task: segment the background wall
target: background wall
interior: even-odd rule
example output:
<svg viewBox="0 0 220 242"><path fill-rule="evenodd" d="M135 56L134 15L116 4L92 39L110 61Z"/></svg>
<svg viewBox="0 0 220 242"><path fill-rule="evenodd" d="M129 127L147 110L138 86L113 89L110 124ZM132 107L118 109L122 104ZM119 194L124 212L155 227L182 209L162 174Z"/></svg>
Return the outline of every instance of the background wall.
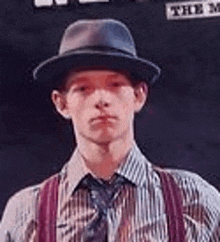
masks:
<svg viewBox="0 0 220 242"><path fill-rule="evenodd" d="M75 146L75 141L71 134L72 130L66 122L59 117L51 107L49 93L32 81L32 70L40 62L56 54L63 31L68 25L78 19L91 18L115 18L124 22L131 30L137 45L139 55L156 63L162 68L162 75L157 84L152 88L148 106L137 116L136 125L136 135L138 143L151 162L164 166L185 169L198 173L220 190L220 165L219 161L220 151L220 109L219 105L220 99L219 93L220 89L220 23L219 18L170 21L166 20L164 3L115 3L80 5L43 9L34 8L31 0L11 0L9 1L1 1L0 16L0 51L1 113L0 126L1 130L0 171L0 216L8 198L17 191L27 186L40 182L50 175L58 171L69 157Z"/></svg>

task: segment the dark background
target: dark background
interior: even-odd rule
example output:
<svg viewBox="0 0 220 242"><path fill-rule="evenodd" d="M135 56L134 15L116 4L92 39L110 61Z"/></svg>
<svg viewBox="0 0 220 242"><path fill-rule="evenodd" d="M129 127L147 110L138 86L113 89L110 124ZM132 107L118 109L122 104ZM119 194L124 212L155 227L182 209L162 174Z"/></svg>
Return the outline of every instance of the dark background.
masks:
<svg viewBox="0 0 220 242"><path fill-rule="evenodd" d="M142 3L105 3L38 9L34 8L31 0L0 1L0 51L1 113L0 126L1 130L0 171L0 215L9 197L22 188L40 182L50 175L58 171L69 157L74 147L75 140L71 135L72 131L68 124L57 115L51 105L48 92L32 81L32 70L40 62L56 54L63 31L68 25L78 19L91 18L115 18L124 22L131 30L134 37L139 55L156 63L163 69L162 74L157 84L151 90L151 95L147 107L137 116L136 125L136 135L138 143L151 162L164 166L185 169L198 173L218 189L220 189L220 167L219 163L220 149L220 109L219 105L220 99L219 93L220 89L220 23L219 18L199 19L172 21L166 20L165 11L165 4L161 2L155 3L150 2Z"/></svg>

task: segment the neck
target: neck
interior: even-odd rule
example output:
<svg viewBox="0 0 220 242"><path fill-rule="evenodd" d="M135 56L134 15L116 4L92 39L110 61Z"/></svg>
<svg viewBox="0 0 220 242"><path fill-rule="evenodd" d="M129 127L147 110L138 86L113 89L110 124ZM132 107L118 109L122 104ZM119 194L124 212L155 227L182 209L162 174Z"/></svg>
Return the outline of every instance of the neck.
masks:
<svg viewBox="0 0 220 242"><path fill-rule="evenodd" d="M101 143L93 142L90 140L83 138L77 141L77 145L78 143L78 148L83 157L84 157L86 166L97 176L104 179L110 179L116 170L124 160L124 159L133 145L134 141L133 136L127 135L129 136L119 138L119 139L109 142Z"/></svg>

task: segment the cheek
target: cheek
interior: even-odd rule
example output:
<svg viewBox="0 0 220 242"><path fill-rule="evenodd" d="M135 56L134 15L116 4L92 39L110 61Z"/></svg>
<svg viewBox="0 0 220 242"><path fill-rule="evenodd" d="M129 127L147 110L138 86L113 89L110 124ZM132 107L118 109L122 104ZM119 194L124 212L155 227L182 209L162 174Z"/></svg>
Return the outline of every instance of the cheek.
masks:
<svg viewBox="0 0 220 242"><path fill-rule="evenodd" d="M135 98L134 94L133 89L126 90L123 92L122 91L120 98L119 98L122 105L121 105L124 111L129 112L127 113L132 113L134 111L135 103Z"/></svg>
<svg viewBox="0 0 220 242"><path fill-rule="evenodd" d="M72 118L75 124L79 118L80 118L82 114L81 115L83 108L83 104L82 100L80 100L76 98L69 98L69 101L67 98L67 105L68 111Z"/></svg>
<svg viewBox="0 0 220 242"><path fill-rule="evenodd" d="M116 101L117 111L120 116L122 120L123 119L125 123L129 123L133 121L134 114L135 112L134 101L131 95L124 95L122 99L118 99L117 103Z"/></svg>
<svg viewBox="0 0 220 242"><path fill-rule="evenodd" d="M129 122L133 120L134 114L134 107L132 102L128 102L125 106L124 109L124 113L125 117L128 121Z"/></svg>
<svg viewBox="0 0 220 242"><path fill-rule="evenodd" d="M76 101L69 103L69 109L71 114L72 120L74 125L79 128L81 127L85 127L88 122L88 121L94 114L94 110L92 110L90 106L91 106L89 101L88 99L80 98L75 98L74 100Z"/></svg>

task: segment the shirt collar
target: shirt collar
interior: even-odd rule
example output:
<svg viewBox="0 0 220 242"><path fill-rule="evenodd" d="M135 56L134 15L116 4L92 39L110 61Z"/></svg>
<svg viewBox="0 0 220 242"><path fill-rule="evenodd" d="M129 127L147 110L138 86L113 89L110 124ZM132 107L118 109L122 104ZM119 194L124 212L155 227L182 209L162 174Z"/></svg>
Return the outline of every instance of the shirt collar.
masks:
<svg viewBox="0 0 220 242"><path fill-rule="evenodd" d="M151 165L146 158L141 152L138 147L135 143L125 158L125 160L116 172L118 174L124 177L130 181L137 186L141 186L146 185L147 179L148 174L150 173ZM77 148L76 148L68 163L66 165L62 171L61 174L63 173L63 177L66 177L68 183L68 187L65 193L68 196L70 196L83 177L92 172L86 167L84 159Z"/></svg>
<svg viewBox="0 0 220 242"><path fill-rule="evenodd" d="M133 183L137 186L141 186L146 185L147 179L147 175L149 174L149 170L151 166L151 164L147 161L146 157L142 154L136 143L135 143L127 156L125 162L122 163L122 164L116 172L117 173L123 176L127 179Z"/></svg>
<svg viewBox="0 0 220 242"><path fill-rule="evenodd" d="M86 167L85 162L83 158L78 149L77 147L70 159L65 168L65 176L67 180L68 186L66 193L67 196L70 196L83 177L84 177L88 174L91 173L89 169Z"/></svg>

